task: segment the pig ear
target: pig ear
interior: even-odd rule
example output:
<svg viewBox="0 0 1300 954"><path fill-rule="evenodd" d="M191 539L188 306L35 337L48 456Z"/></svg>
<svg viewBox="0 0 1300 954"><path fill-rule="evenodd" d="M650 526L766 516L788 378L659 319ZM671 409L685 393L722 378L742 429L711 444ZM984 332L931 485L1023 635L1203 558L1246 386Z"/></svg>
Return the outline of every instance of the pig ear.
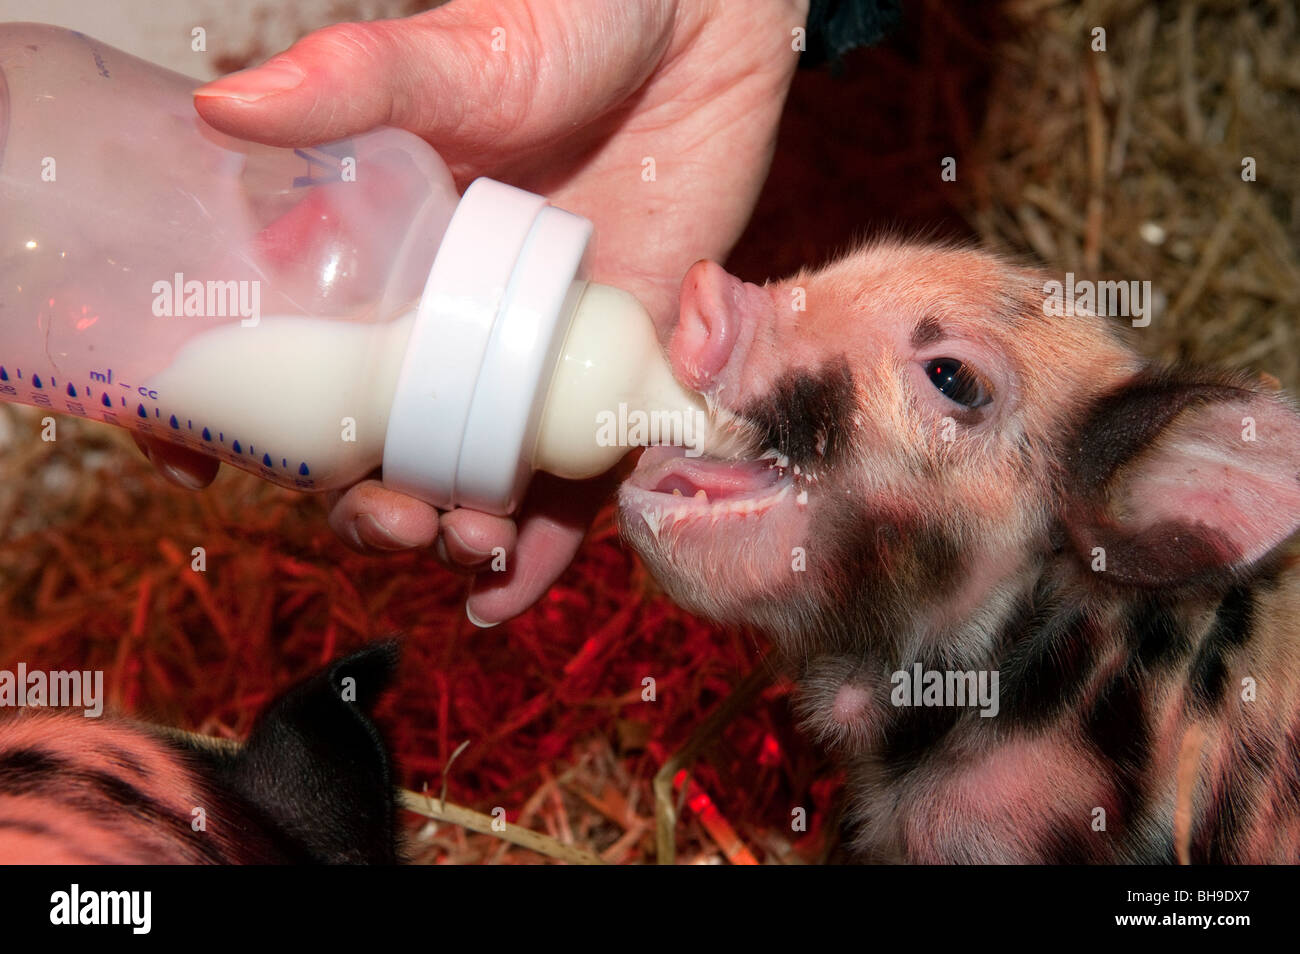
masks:
<svg viewBox="0 0 1300 954"><path fill-rule="evenodd" d="M1074 501L1066 522L1074 542L1092 566L1114 580L1140 586L1175 585L1248 570L1300 528L1300 415L1280 393L1239 381L1179 379L1175 373L1145 375L1100 402L1072 449Z"/></svg>

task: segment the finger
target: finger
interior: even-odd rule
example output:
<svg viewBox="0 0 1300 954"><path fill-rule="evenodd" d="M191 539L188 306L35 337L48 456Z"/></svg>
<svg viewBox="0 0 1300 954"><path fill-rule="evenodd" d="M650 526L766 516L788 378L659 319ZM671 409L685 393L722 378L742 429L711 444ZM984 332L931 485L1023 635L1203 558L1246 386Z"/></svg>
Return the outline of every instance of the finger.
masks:
<svg viewBox="0 0 1300 954"><path fill-rule="evenodd" d="M376 480L366 480L349 489L332 508L329 517L329 525L352 548L364 553L429 547L437 537L439 522L437 510L421 500L387 489Z"/></svg>
<svg viewBox="0 0 1300 954"><path fill-rule="evenodd" d="M519 522L518 537L512 558L508 560L506 570L481 572L476 578L466 606L467 616L475 625L486 628L517 615L536 603L570 564L600 506L616 483L616 476L609 475L583 482L566 481L540 472L535 478Z"/></svg>
<svg viewBox="0 0 1300 954"><path fill-rule="evenodd" d="M448 512L441 517L441 531L438 544L439 557L451 568L465 570L479 568L489 561L499 559L508 562L516 546L517 529L514 520L462 508Z"/></svg>
<svg viewBox="0 0 1300 954"><path fill-rule="evenodd" d="M342 138L383 125L399 126L424 136L452 159L512 152L544 143L610 109L638 87L662 57L672 32L671 4L628 4L611 8L601 0L557 4L535 16L513 3L452 4L403 20L337 24L312 33L263 65L223 77L195 91L195 106L206 121L228 134L274 145L306 145Z"/></svg>
<svg viewBox="0 0 1300 954"><path fill-rule="evenodd" d="M203 489L213 481L219 469L219 461L213 458L181 446L145 438L133 433L135 443L160 473L172 483L190 490Z"/></svg>

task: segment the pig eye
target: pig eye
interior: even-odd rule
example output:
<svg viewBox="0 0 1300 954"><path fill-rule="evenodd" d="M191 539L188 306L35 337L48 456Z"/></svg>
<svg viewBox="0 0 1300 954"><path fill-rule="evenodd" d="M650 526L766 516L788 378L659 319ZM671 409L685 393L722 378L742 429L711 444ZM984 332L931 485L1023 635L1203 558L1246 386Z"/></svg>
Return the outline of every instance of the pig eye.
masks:
<svg viewBox="0 0 1300 954"><path fill-rule="evenodd" d="M938 390L951 400L966 407L973 409L988 404L992 399L988 388L976 372L960 361L949 358L936 358L925 363L925 371L930 380Z"/></svg>

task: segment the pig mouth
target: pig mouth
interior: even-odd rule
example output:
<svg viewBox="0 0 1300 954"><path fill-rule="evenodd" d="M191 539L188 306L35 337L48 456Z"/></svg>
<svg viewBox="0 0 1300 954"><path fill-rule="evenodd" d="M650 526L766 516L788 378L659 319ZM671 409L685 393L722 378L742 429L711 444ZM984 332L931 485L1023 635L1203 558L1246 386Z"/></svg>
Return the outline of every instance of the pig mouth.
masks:
<svg viewBox="0 0 1300 954"><path fill-rule="evenodd" d="M745 517L761 515L789 496L806 497L796 489L797 479L785 459L773 451L752 459L728 459L706 456L690 457L682 447L650 447L644 451L635 469L622 486L623 502L637 509L654 509L670 513L676 518L707 517L715 520L728 516Z"/></svg>

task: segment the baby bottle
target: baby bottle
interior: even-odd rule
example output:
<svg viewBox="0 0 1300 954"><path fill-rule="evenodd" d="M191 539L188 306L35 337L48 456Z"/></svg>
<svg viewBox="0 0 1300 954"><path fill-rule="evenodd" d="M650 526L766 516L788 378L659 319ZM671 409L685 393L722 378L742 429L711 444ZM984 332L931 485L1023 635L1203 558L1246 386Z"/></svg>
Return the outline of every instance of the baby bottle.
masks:
<svg viewBox="0 0 1300 954"><path fill-rule="evenodd" d="M702 399L675 382L644 308L622 290L586 281L590 221L548 205L545 199L492 180L476 179L459 198L450 171L428 144L408 132L385 127L344 141L298 149L271 148L227 137L206 125L192 107L193 80L115 50L77 32L35 24L0 25L0 399L100 420L204 452L284 486L316 491L346 486L382 466L384 484L445 508L465 506L505 515L516 508L536 468L574 479L601 474L637 443L702 443L706 416Z"/></svg>

